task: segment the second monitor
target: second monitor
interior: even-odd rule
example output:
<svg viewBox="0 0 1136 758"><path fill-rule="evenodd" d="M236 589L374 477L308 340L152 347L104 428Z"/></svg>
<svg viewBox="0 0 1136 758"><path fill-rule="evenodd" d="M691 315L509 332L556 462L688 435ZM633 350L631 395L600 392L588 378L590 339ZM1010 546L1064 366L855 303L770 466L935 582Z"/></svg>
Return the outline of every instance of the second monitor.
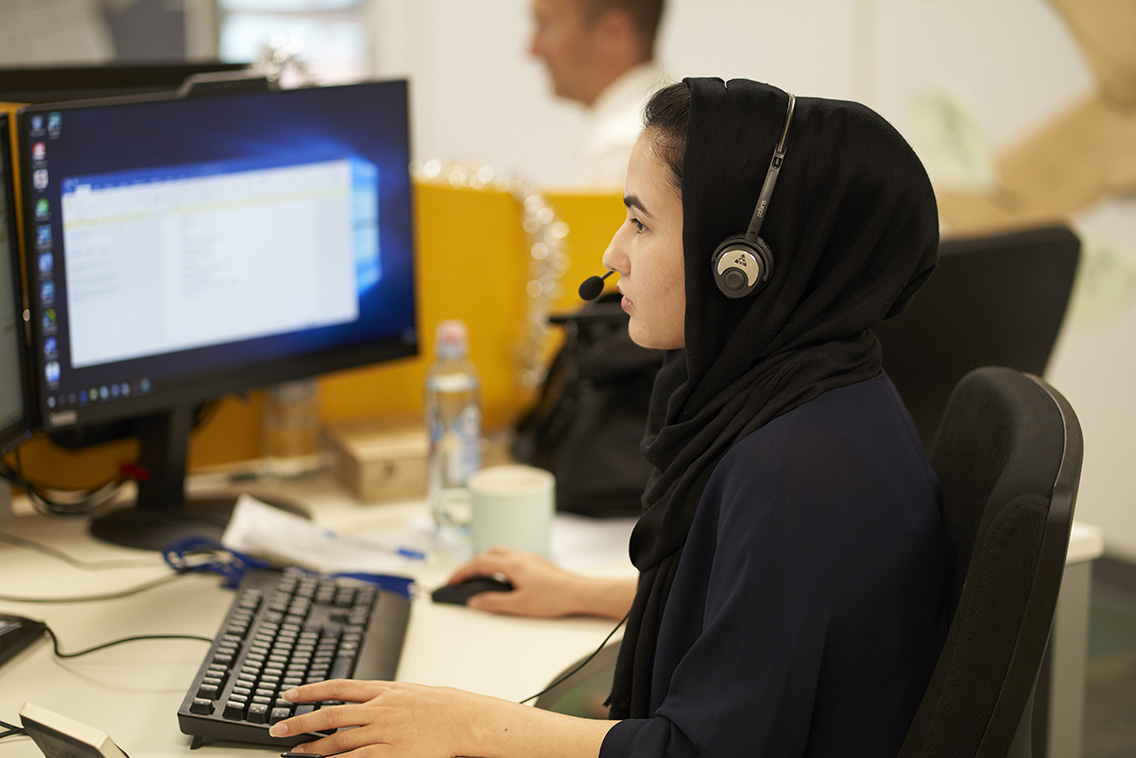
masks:
<svg viewBox="0 0 1136 758"><path fill-rule="evenodd" d="M415 354L418 348L406 82L396 81L304 89L31 106L21 111L19 128L25 246L32 317L33 368L39 424L47 433L125 419L135 424L148 481L139 482L137 507L95 524L95 533L111 541L154 548L185 532L215 531L219 515L184 499L184 481L189 435L195 408L203 401L240 390Z"/></svg>

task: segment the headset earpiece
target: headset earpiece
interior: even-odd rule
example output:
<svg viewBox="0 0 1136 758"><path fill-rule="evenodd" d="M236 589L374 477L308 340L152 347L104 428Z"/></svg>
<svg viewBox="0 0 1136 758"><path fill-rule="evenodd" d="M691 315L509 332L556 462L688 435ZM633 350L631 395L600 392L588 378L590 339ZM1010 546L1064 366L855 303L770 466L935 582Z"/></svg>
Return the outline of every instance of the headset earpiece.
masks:
<svg viewBox="0 0 1136 758"><path fill-rule="evenodd" d="M722 293L730 298L741 298L757 292L767 284L772 273L773 265L773 257L770 247L760 237L751 243L742 236L731 238L719 245L712 258L712 270L715 282Z"/></svg>
<svg viewBox="0 0 1136 758"><path fill-rule="evenodd" d="M741 298L757 292L767 284L773 272L773 256L771 248L759 235L785 154L785 145L795 106L795 96L789 93L786 119L780 139L774 151L749 227L744 235L729 238L718 246L712 257L712 274L719 290L729 298Z"/></svg>

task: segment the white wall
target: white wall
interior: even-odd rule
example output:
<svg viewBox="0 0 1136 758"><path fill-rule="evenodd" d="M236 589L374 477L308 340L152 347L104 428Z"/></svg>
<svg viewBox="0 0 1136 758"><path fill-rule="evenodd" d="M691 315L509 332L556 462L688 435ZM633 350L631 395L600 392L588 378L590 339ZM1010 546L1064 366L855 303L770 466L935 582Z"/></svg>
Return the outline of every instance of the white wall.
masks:
<svg viewBox="0 0 1136 758"><path fill-rule="evenodd" d="M858 99L877 109L911 140L937 179L936 164L911 106L926 91L949 92L972 118L976 133L993 152L1013 144L1094 88L1092 76L1076 42L1057 13L1043 0L797 0L670 0L658 51L661 63L676 79L688 75L743 76L771 82L799 94ZM541 65L528 57L528 0L375 0L376 66L383 75L408 75L412 79L415 153L419 159L484 157L499 171L517 172L548 185L565 184L572 173L572 144L580 116L576 106L555 101L548 93ZM1129 390L1136 372L1136 311L1131 290L1095 307L1089 301L1100 293L1079 293L1047 375L1079 412L1086 439L1086 456L1077 518L1103 528L1108 551L1136 561L1136 506L1133 493L1132 433L1136 428L1136 394ZM1132 276L1136 268L1136 199L1105 201L1076 215L1073 222L1091 249L1109 248L1117 276Z"/></svg>

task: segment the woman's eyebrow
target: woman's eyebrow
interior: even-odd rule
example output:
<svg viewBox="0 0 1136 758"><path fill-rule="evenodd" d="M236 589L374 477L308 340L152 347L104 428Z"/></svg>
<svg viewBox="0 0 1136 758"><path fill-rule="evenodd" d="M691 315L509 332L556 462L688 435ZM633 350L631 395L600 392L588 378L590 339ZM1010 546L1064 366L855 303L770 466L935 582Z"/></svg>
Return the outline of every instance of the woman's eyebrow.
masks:
<svg viewBox="0 0 1136 758"><path fill-rule="evenodd" d="M645 207L637 195L630 194L623 197L623 202L626 207L630 209L637 209L641 214L650 217L654 217Z"/></svg>

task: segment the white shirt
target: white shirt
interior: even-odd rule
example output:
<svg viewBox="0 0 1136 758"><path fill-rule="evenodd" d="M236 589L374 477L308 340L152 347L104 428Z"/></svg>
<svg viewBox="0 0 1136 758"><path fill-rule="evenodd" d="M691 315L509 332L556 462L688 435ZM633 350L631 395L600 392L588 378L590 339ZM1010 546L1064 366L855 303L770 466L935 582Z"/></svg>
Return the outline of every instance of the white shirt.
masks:
<svg viewBox="0 0 1136 758"><path fill-rule="evenodd" d="M652 94L670 81L658 66L652 62L646 62L628 70L605 89L587 111L578 144L578 159L577 180L579 184L599 187L622 188L626 178L626 171L631 150L643 128L643 107Z"/></svg>

